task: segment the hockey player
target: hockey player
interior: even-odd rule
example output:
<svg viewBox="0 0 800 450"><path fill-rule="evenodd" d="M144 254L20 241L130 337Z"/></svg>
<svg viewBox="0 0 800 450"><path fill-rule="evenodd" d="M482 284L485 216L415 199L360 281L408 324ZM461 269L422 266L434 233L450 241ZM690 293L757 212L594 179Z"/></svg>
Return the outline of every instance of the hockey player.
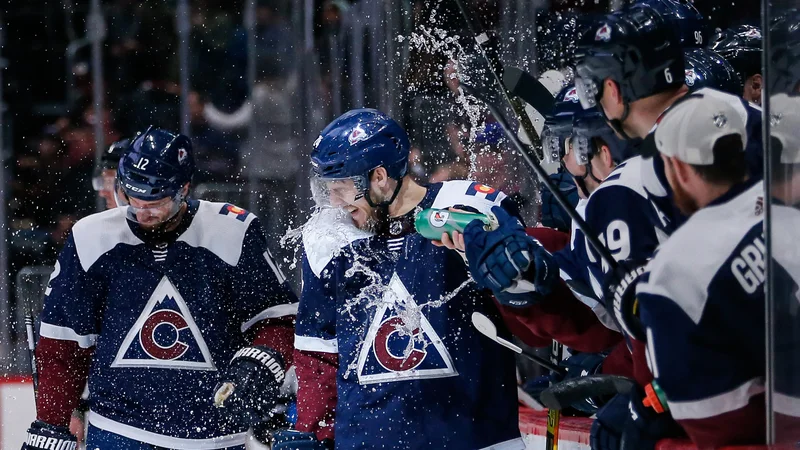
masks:
<svg viewBox="0 0 800 450"><path fill-rule="evenodd" d="M435 245L413 230L414 213L421 208L471 207L483 212L508 204L504 193L473 181L450 181L422 187L407 175L409 144L406 133L393 119L373 109L355 109L336 119L322 131L312 150L313 182L321 211L305 225L303 235L303 290L298 311L295 364L299 381L297 431L279 433L274 448L325 448L335 438L336 449L371 448L524 449L518 426L514 358L476 331L470 322L472 312L481 312L496 320L500 317L490 295L471 282L465 262L460 254ZM434 220L447 220L444 214Z"/></svg>
<svg viewBox="0 0 800 450"><path fill-rule="evenodd" d="M646 392L633 391L631 421L642 424L642 434L659 425L666 408L700 448L765 443L764 383L765 349L764 291L766 251L763 234L763 184L756 178L747 178L745 148L747 141L747 127L741 115L730 102L713 97L693 95L670 110L664 117L655 133L655 141L665 165L667 178L679 210L689 218L668 240L649 263L636 288L642 326L646 329L649 363L656 379ZM686 249L691 249L692 257L686 258ZM632 295L629 289L623 295Z"/></svg>
<svg viewBox="0 0 800 450"><path fill-rule="evenodd" d="M581 109L575 86L567 86L557 97L553 114L547 118L542 138L546 160L560 163L566 172L570 174L583 199L578 206L578 212L586 219L585 213L589 199L618 165L633 155L629 144L615 136L599 113ZM573 224L569 247L554 254L554 258L562 277L578 298L595 311L599 319L609 328L616 329L614 322L607 314L605 307L597 300L602 298L601 285L604 273L595 254L590 257L590 251L582 231ZM600 210L595 205L599 202L615 204L607 199L614 198L621 192L627 192L624 186L607 190L592 199L592 210ZM625 210L635 214L641 211L625 206Z"/></svg>
<svg viewBox="0 0 800 450"><path fill-rule="evenodd" d="M710 48L716 52L730 63L737 72L743 83L743 90L740 95L746 100L757 105L761 105L761 95L763 82L761 65L762 53L762 34L759 28L749 25L740 25L740 26L720 31L712 39Z"/></svg>
<svg viewBox="0 0 800 450"><path fill-rule="evenodd" d="M113 143L101 157L99 167L92 181L93 188L105 202L107 210L117 206L115 191L117 187L116 176L119 161L122 154L131 142L127 139Z"/></svg>
<svg viewBox="0 0 800 450"><path fill-rule="evenodd" d="M268 416L284 378L284 367L291 363L295 298L269 254L258 219L245 210L229 204L198 201L188 197L194 166L191 142L187 137L152 127L137 135L123 152L117 174L119 207L87 217L77 223L60 255L46 292L36 355L40 373L37 400L37 419L30 428L24 449L71 448L75 440L65 428L88 377L90 397L88 448L97 449L243 449L247 427L262 417ZM216 396L217 409L210 398Z"/></svg>

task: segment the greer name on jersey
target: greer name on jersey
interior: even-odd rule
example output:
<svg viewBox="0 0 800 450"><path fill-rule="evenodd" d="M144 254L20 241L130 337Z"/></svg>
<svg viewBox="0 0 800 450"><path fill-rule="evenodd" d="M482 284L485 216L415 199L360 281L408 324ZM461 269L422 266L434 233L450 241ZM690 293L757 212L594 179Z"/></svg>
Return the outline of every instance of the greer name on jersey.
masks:
<svg viewBox="0 0 800 450"><path fill-rule="evenodd" d="M247 211L228 204L189 200L185 228L173 243L162 247L149 245L137 236L122 207L86 217L76 224L58 260L47 290L41 321L41 338L77 342L81 348L95 347L89 377L90 406L89 421L95 427L149 444L178 449L212 449L244 444L246 430L222 422L210 399L219 375L239 348L248 345L243 333L263 319L294 315L297 306L282 274L271 259L257 218Z"/></svg>
<svg viewBox="0 0 800 450"><path fill-rule="evenodd" d="M518 428L517 399L513 356L476 331L470 322L472 313L478 311L498 321L498 310L489 292L478 289L470 279L464 260L457 252L436 246L416 232L396 238L379 236L354 228L346 214L342 217L336 210L324 210L304 228L303 286L294 346L300 351L338 354L339 365L336 377L338 396L335 414L336 448L378 448L389 449L426 448L471 449L524 449ZM500 191L469 181L452 181L429 186L420 208L445 208L457 205L471 206L484 214L507 197ZM500 333L508 338L508 331L501 326Z"/></svg>

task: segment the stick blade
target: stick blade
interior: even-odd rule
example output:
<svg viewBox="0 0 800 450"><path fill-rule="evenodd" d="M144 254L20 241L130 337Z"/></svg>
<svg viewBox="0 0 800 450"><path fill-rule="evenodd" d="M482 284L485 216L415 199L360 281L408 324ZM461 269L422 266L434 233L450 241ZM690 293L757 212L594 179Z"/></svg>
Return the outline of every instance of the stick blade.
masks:
<svg viewBox="0 0 800 450"><path fill-rule="evenodd" d="M492 321L488 317L481 313L477 312L473 312L472 317L471 315L473 325L480 333L488 337L493 340L498 340L497 331L496 327Z"/></svg>
<svg viewBox="0 0 800 450"><path fill-rule="evenodd" d="M555 104L555 99L549 90L538 80L528 73L517 67L506 67L503 73L503 83L505 87L509 92L518 97L530 105L542 115L546 116L551 113Z"/></svg>
<svg viewBox="0 0 800 450"><path fill-rule="evenodd" d="M542 391L540 398L541 403L550 409L561 410L566 408L576 402L592 397L613 395L621 393L624 394L629 392L635 385L634 381L626 377L614 375L590 375L566 380L556 384Z"/></svg>

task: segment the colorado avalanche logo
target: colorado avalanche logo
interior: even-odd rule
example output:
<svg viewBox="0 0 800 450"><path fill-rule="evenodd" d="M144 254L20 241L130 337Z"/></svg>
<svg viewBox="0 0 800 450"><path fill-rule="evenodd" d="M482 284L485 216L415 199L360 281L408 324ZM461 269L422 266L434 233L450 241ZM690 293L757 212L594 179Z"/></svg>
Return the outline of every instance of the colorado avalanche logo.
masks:
<svg viewBox="0 0 800 450"><path fill-rule="evenodd" d="M353 145L368 138L368 135L363 128L358 124L351 132L348 138L350 145Z"/></svg>
<svg viewBox="0 0 800 450"><path fill-rule="evenodd" d="M565 102L569 102L578 103L579 101L579 97L577 92L577 88L573 87L565 94L564 100Z"/></svg>
<svg viewBox="0 0 800 450"><path fill-rule="evenodd" d="M689 86L694 86L694 85L699 78L697 74L694 69L687 69L685 72L685 83Z"/></svg>
<svg viewBox="0 0 800 450"><path fill-rule="evenodd" d="M423 361L427 353L424 347L417 344L422 341L420 328L414 329L408 339L412 346L407 348L408 351L393 353L390 343L396 335L402 335L404 323L402 319L396 315L385 320L380 326L376 335L373 350L379 364L386 369L390 371L397 372L407 371L417 368Z"/></svg>
<svg viewBox="0 0 800 450"><path fill-rule="evenodd" d="M179 148L178 151L178 161L180 164L184 163L185 160L188 154L186 150L183 148Z"/></svg>
<svg viewBox="0 0 800 450"><path fill-rule="evenodd" d="M175 287L165 275L154 291L138 319L128 332L110 367L154 367L202 370L216 370L207 346L185 302Z"/></svg>
<svg viewBox="0 0 800 450"><path fill-rule="evenodd" d="M597 30L595 37L595 41L601 41L606 42L610 41L611 37L611 27L607 24L603 24L603 26Z"/></svg>
<svg viewBox="0 0 800 450"><path fill-rule="evenodd" d="M391 279L382 304L376 311L359 354L357 372L359 383L363 385L374 383L457 376L451 356L429 321L419 310L410 294L396 273ZM402 305L408 315L420 315L415 318L413 328L408 326L405 321L396 311Z"/></svg>

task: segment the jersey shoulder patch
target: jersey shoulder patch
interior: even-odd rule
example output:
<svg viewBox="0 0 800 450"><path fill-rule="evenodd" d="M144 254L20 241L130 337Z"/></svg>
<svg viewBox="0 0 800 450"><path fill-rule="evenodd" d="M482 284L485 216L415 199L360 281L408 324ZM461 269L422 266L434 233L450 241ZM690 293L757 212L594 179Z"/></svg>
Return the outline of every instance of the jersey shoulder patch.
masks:
<svg viewBox="0 0 800 450"><path fill-rule="evenodd" d="M507 197L506 194L499 190L477 182L465 180L444 181L432 204L431 208L442 209L458 205L470 206L476 209L482 213L487 213L491 212L491 207L499 205Z"/></svg>
<svg viewBox="0 0 800 450"><path fill-rule="evenodd" d="M213 253L227 264L233 266L237 265L242 252L245 235L251 222L255 219L255 215L243 209L227 203L211 202L200 200L198 209L190 226L177 240L193 247L205 248Z"/></svg>
<svg viewBox="0 0 800 450"><path fill-rule="evenodd" d="M303 227L302 237L304 250L310 267L318 278L325 267L343 248L358 240L372 237L372 233L360 229L355 226L347 212L338 208L323 208L314 214Z"/></svg>
<svg viewBox="0 0 800 450"><path fill-rule="evenodd" d="M120 207L87 216L76 223L72 230L75 245L79 260L84 271L88 271L93 264L103 255L111 250L119 244L137 245L144 243L134 235L127 223L125 209Z"/></svg>

